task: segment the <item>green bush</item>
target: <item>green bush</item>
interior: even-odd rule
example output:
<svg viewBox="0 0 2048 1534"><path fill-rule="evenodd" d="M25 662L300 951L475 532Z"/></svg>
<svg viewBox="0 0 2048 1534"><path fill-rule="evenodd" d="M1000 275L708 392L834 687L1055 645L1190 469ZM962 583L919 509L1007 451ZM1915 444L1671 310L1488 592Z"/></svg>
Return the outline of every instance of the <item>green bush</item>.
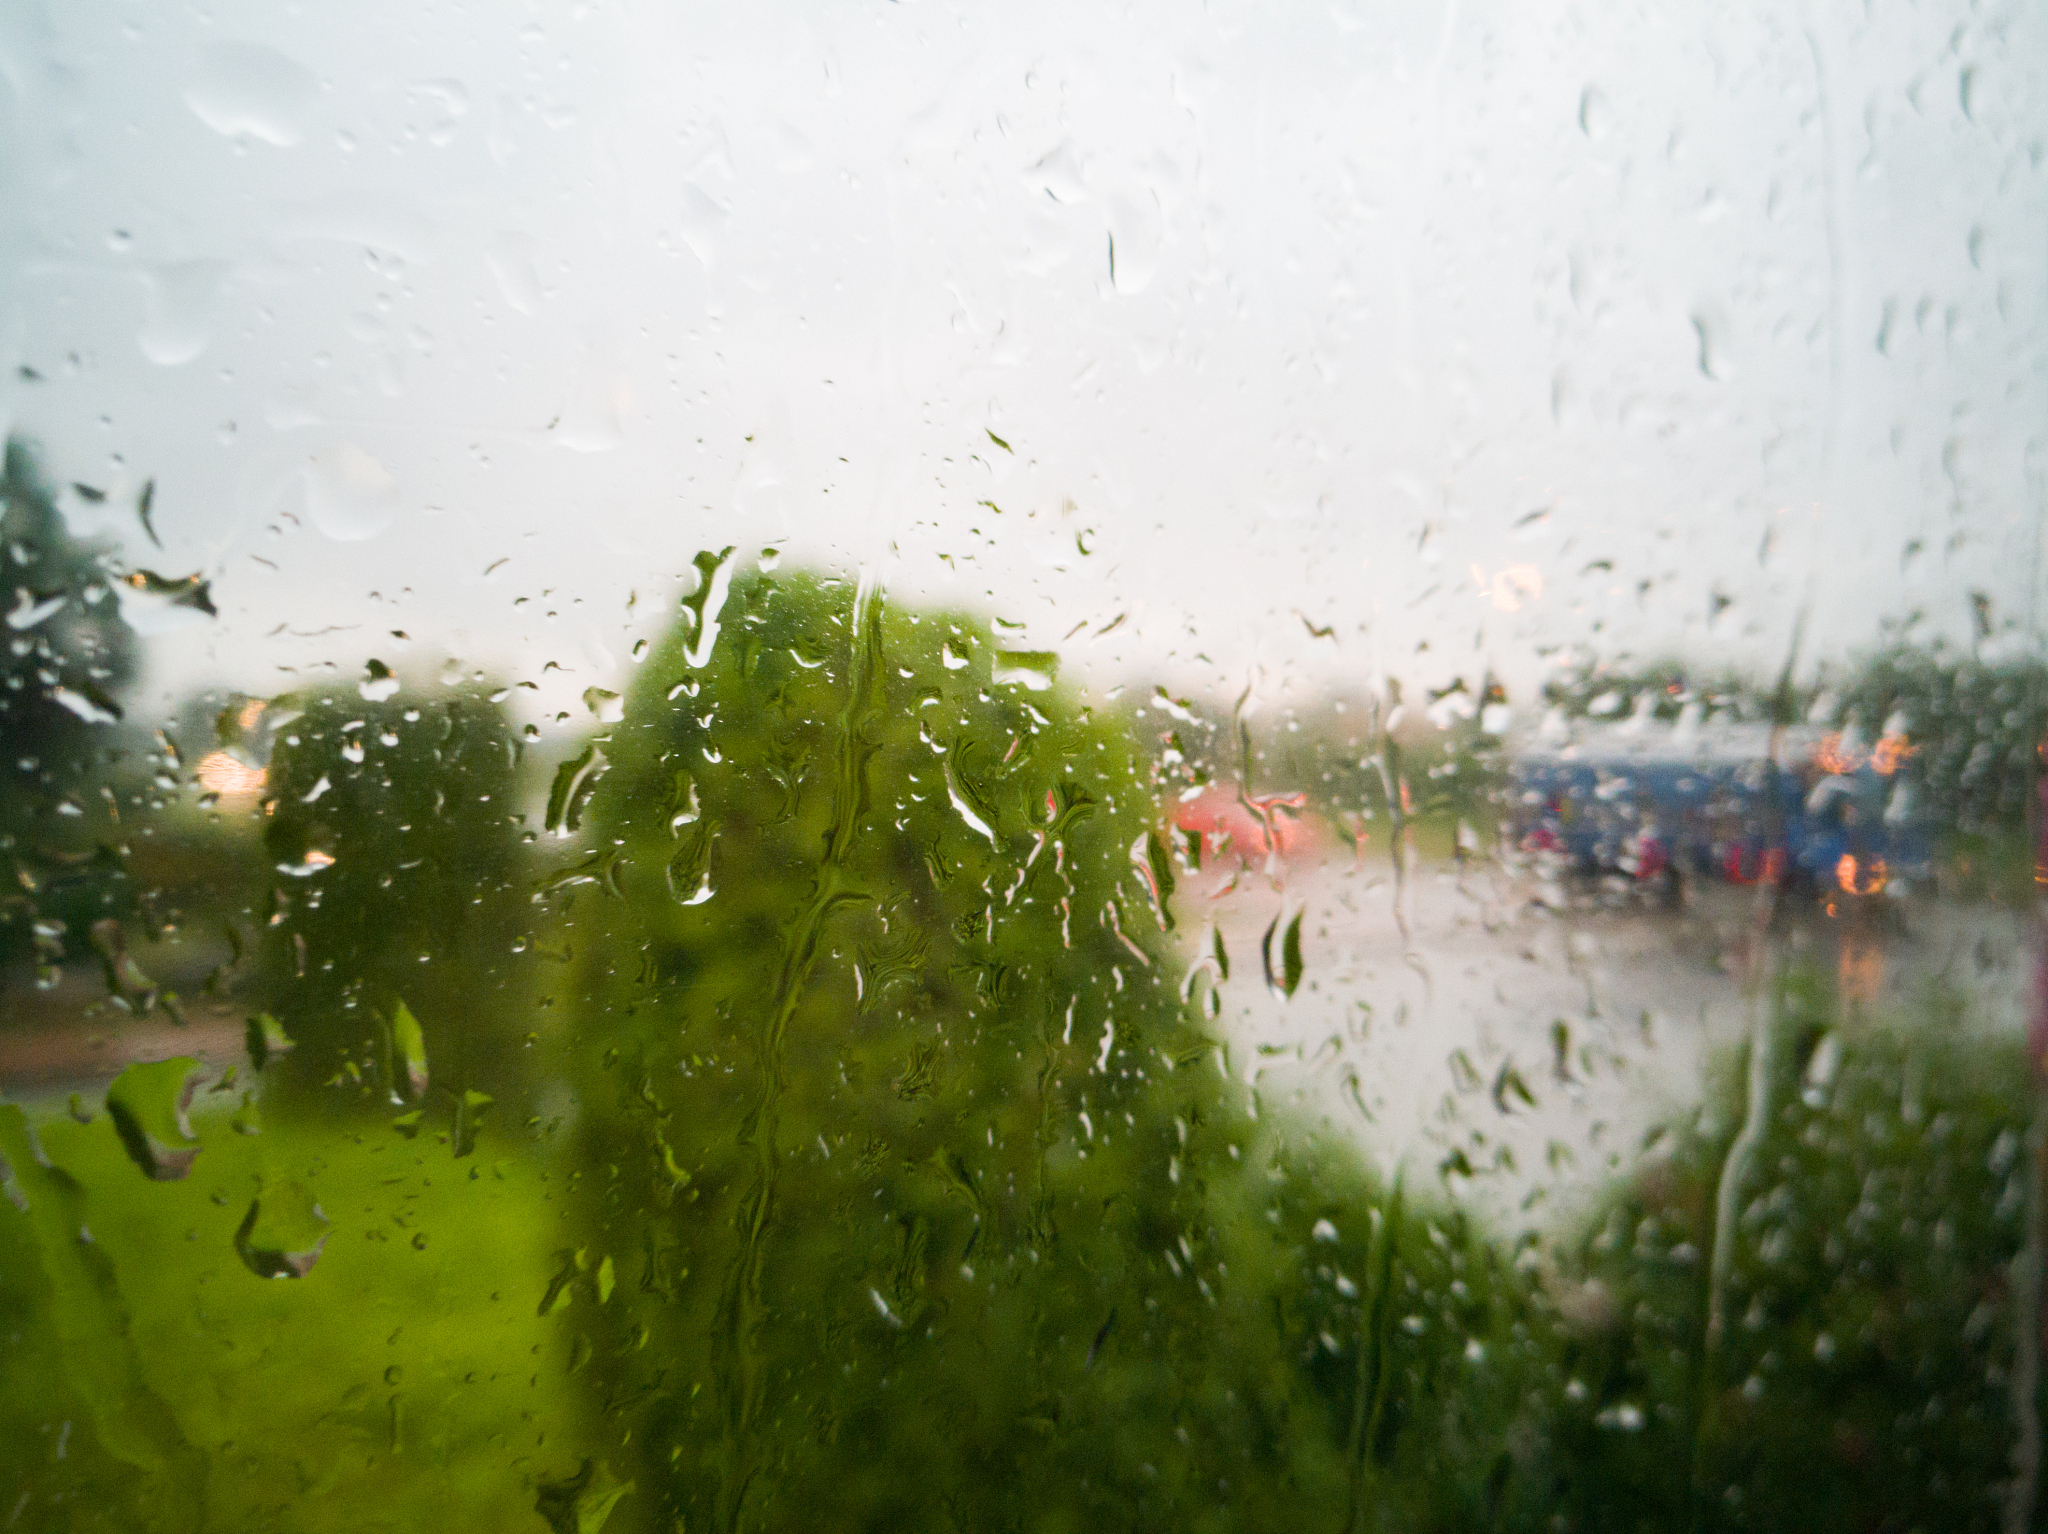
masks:
<svg viewBox="0 0 2048 1534"><path fill-rule="evenodd" d="M2014 1287L2034 1185L2022 1149L2033 1077L2018 1040L1958 1033L1955 1006L1932 994L1912 1018L1846 1024L1823 976L1801 965L1780 977L1769 1024L1708 1095L1568 1244L1555 1279L1558 1351L1544 1392L1545 1464L1558 1510L1572 1528L1833 1530L1999 1528L2022 1410L2040 1411L2013 1394L2021 1308Z"/></svg>
<svg viewBox="0 0 2048 1534"><path fill-rule="evenodd" d="M422 1023L435 1091L500 1097L521 1089L527 996L516 972L515 948L526 925L530 892L519 839L519 748L508 720L483 686L405 688L377 697L398 682L373 664L371 681L271 700L275 737L265 788L264 849L271 868L259 977L249 1002L274 1012L297 1047L283 1068L286 1084L348 1102L356 1089L379 1096L391 1086L392 1023L401 1000Z"/></svg>

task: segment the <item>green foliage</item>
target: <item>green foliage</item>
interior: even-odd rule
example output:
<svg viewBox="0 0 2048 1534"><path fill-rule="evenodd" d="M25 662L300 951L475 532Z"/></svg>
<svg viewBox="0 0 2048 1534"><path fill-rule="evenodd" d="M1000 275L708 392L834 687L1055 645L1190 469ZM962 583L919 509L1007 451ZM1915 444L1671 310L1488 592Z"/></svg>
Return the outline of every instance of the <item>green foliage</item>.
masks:
<svg viewBox="0 0 2048 1534"><path fill-rule="evenodd" d="M535 1308L554 1260L547 1246L548 1179L532 1159L497 1143L486 1157L455 1161L444 1138L339 1134L330 1123L271 1123L254 1135L216 1079L200 1092L189 1117L197 1150L184 1177L152 1182L132 1161L111 1115L28 1117L18 1106L0 1103L0 1507L26 1510L19 1527L75 1531L340 1530L541 1527L533 1511L545 1485L573 1474L591 1450L577 1393L560 1387L575 1361L569 1336Z"/></svg>
<svg viewBox="0 0 2048 1534"><path fill-rule="evenodd" d="M111 588L116 567L111 544L72 538L30 449L18 439L8 439L0 484L0 593L7 615L0 653L0 862L0 960L16 962L33 950L46 963L90 953L87 935L94 921L126 914L133 897L123 876L124 834L108 771L111 752L134 743L114 728L122 713L115 696L135 670L135 641Z"/></svg>
<svg viewBox="0 0 2048 1534"><path fill-rule="evenodd" d="M1743 719L1770 718L1770 686L1725 668L1701 668L1671 657L1629 668L1587 655L1561 673L1544 682L1543 703L1570 718L1586 717L1628 719L1640 709L1661 722L1673 723L1688 704Z"/></svg>
<svg viewBox="0 0 2048 1534"><path fill-rule="evenodd" d="M1981 837L2022 830L2036 773L2034 753L2048 732L2048 671L2034 657L1990 662L1940 646L1922 648L1899 645L1866 658L1855 667L1840 693L1844 715L1857 717L1868 739L1897 713L1917 748L1905 764L1908 776L1921 794L1920 812L1951 831Z"/></svg>
<svg viewBox="0 0 2048 1534"><path fill-rule="evenodd" d="M283 1068L286 1080L308 1088L337 1080L415 1098L429 1086L500 1094L517 1089L525 997L513 974L513 953L528 906L516 823L518 748L506 718L480 687L390 691L389 674L365 684L271 701L279 721L268 771L263 844L272 867L261 982L251 1003L274 1013L297 1048Z"/></svg>
<svg viewBox="0 0 2048 1534"><path fill-rule="evenodd" d="M2011 1281L2025 1234L2029 1176L2022 1150L2031 1075L2018 1044L1928 1027L1950 1010L1933 998L1908 1032L1841 1027L1830 988L1808 969L1784 977L1759 1061L1739 1060L1700 1110L1598 1211L1552 1278L1559 1346L1545 1390L1544 1470L1570 1528L1743 1529L1998 1528L2018 1419L2011 1381L2020 1326Z"/></svg>

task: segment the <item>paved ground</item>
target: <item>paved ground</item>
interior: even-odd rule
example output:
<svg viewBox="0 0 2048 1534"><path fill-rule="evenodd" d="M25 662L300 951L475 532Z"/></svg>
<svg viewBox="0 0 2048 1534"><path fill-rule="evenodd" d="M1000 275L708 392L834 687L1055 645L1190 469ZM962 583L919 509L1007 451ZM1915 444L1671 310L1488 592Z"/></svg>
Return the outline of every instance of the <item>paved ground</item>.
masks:
<svg viewBox="0 0 2048 1534"><path fill-rule="evenodd" d="M201 979L227 956L225 945L191 942L138 947L134 955L152 977L180 995L187 1024L179 1027L160 1008L136 1018L110 998L98 963L70 965L61 970L55 987L41 990L25 965L0 975L0 1099L61 1098L75 1090L93 1098L127 1063L191 1055L219 1070L244 1057L246 1012L228 1001L209 998L200 990Z"/></svg>

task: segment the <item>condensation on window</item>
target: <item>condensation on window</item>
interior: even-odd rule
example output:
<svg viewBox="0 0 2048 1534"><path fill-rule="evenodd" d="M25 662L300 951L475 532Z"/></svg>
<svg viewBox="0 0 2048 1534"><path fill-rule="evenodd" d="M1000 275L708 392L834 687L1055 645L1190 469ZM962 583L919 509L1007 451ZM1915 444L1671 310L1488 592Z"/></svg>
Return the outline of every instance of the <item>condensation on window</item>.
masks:
<svg viewBox="0 0 2048 1534"><path fill-rule="evenodd" d="M537 0L518 8L0 5L0 427L0 1527L30 1529L1204 1529L2030 1529L2039 1521L2048 1122L2043 870L2043 23L2022 6L1695 14L1543 6L675 8Z"/></svg>

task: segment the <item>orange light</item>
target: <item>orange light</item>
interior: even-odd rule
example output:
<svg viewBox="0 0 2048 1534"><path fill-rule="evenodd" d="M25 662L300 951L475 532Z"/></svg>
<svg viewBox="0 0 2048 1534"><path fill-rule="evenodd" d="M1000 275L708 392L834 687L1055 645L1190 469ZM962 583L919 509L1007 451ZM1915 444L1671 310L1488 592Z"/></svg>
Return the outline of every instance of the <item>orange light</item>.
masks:
<svg viewBox="0 0 2048 1534"><path fill-rule="evenodd" d="M1871 765L1879 775L1890 776L1916 749L1903 734L1887 734L1878 741L1871 754Z"/></svg>
<svg viewBox="0 0 2048 1534"><path fill-rule="evenodd" d="M1853 855L1844 853L1836 865L1836 879L1841 890L1847 894L1869 895L1881 892L1885 887L1887 880L1887 869L1883 858L1871 858L1866 866L1861 866Z"/></svg>
<svg viewBox="0 0 2048 1534"><path fill-rule="evenodd" d="M1862 758L1845 749L1841 734L1837 732L1828 734L1815 746L1813 757L1815 764L1828 774L1851 774L1862 764Z"/></svg>
<svg viewBox="0 0 2048 1534"><path fill-rule="evenodd" d="M209 792L231 797L253 794L265 787L267 776L265 769L246 765L225 751L218 751L205 756L197 766L196 776L200 786Z"/></svg>

